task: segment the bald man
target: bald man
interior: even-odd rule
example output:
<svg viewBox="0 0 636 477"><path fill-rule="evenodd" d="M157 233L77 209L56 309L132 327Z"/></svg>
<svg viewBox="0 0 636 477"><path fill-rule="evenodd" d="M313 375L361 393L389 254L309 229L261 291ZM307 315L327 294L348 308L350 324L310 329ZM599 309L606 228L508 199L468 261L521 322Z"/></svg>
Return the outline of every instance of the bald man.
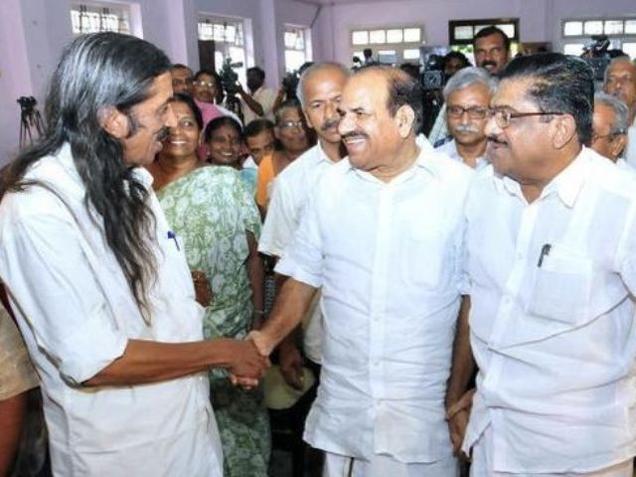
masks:
<svg viewBox="0 0 636 477"><path fill-rule="evenodd" d="M406 73L392 68L376 66L362 69L347 80L338 109L340 120L338 130L350 155L325 171L309 197L293 241L285 250L275 270L288 277L270 317L261 330L251 335L265 356L296 326L310 305L317 288L323 288L320 306L323 316L321 381L317 397L307 419L304 438L309 444L326 452L324 476L454 476L458 473L445 420L444 401L455 324L461 300L458 264L462 253L462 207L472 172L465 165L418 146L415 136L422 119L420 88Z"/></svg>

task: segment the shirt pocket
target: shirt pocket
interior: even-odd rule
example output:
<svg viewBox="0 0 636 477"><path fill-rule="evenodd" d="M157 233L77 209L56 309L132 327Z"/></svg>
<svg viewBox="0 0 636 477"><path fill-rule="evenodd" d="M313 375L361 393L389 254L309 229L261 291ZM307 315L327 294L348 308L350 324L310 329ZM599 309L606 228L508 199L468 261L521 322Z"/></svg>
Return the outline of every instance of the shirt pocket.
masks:
<svg viewBox="0 0 636 477"><path fill-rule="evenodd" d="M552 246L550 252L543 257L541 265L535 269L534 279L528 299L528 313L553 320L572 325L584 321L588 314L592 287L593 271L593 261L583 256L559 246Z"/></svg>
<svg viewBox="0 0 636 477"><path fill-rule="evenodd" d="M444 271L450 272L454 265L447 243L448 237L443 228L438 226L427 229L420 228L411 230L406 237L401 255L405 281L409 284L417 287L436 288L442 283L445 277Z"/></svg>

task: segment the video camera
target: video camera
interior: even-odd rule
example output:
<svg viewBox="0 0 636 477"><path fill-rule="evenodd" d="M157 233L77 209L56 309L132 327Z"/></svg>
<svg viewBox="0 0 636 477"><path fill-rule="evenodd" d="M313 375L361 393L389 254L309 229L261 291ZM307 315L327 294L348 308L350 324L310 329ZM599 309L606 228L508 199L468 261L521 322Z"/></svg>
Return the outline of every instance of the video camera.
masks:
<svg viewBox="0 0 636 477"><path fill-rule="evenodd" d="M284 90L286 99L290 99L297 98L296 92L300 77L300 74L298 70L296 70L286 73L282 80L282 89Z"/></svg>
<svg viewBox="0 0 636 477"><path fill-rule="evenodd" d="M591 37L592 41L585 46L583 54L581 56L592 69L594 73L594 77L596 81L603 81L605 71L611 60L608 50L610 45L610 41L606 35L595 35Z"/></svg>
<svg viewBox="0 0 636 477"><path fill-rule="evenodd" d="M240 68L244 64L240 62L232 63L231 58L228 57L224 59L222 67L220 71L221 85L226 94L227 98L235 97L239 90L237 82L238 82L238 74L234 70L234 68Z"/></svg>

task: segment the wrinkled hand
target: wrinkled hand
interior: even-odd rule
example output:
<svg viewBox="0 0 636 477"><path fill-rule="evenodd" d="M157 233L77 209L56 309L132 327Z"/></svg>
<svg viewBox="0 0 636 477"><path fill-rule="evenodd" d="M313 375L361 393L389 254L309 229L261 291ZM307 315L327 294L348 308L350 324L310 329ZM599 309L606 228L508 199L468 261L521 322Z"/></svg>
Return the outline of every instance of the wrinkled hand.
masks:
<svg viewBox="0 0 636 477"><path fill-rule="evenodd" d="M449 431L454 453L467 459L468 457L460 450L463 442L472 406L472 399L476 389L471 389L462 395L460 399L449 407L446 414L446 418L448 422Z"/></svg>
<svg viewBox="0 0 636 477"><path fill-rule="evenodd" d="M270 365L269 359L261 354L251 339L244 340L230 340L232 348L231 353L232 357L228 367L231 382L235 385L240 385L247 389L250 389L257 386L259 381L265 374Z"/></svg>
<svg viewBox="0 0 636 477"><path fill-rule="evenodd" d="M304 377L303 370L303 359L300 352L294 343L283 343L279 348L279 363L281 372L288 385L300 390L303 388L303 381Z"/></svg>

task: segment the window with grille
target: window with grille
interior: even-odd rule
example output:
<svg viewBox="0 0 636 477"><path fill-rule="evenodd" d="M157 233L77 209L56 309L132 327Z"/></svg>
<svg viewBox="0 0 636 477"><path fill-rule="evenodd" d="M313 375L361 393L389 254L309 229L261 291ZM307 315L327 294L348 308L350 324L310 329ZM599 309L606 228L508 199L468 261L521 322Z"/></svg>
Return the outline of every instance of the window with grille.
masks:
<svg viewBox="0 0 636 477"><path fill-rule="evenodd" d="M287 72L292 72L298 70L303 64L312 59L311 53L310 36L310 29L298 26L286 25L284 33L284 45L285 67Z"/></svg>
<svg viewBox="0 0 636 477"><path fill-rule="evenodd" d="M403 62L408 62L417 63L420 57L420 52L419 47L425 43L424 38L424 31L422 27L418 26L394 26L390 27L358 28L350 31L350 39L352 56L358 57L363 62L363 49L371 49L373 53L373 60L385 64L399 64Z"/></svg>
<svg viewBox="0 0 636 477"><path fill-rule="evenodd" d="M448 22L449 34L449 43L452 50L459 51L466 55L474 64L473 46L472 45L474 36L478 34L480 30L490 26L494 26L502 30L510 40L510 46L511 58L519 51L519 18L491 18L489 19L457 20L451 20Z"/></svg>
<svg viewBox="0 0 636 477"><path fill-rule="evenodd" d="M72 4L70 11L73 35L77 35L107 31L130 34L130 10L124 5L99 2L100 3L90 3Z"/></svg>
<svg viewBox="0 0 636 477"><path fill-rule="evenodd" d="M201 17L198 23L198 36L199 40L213 40L215 43L214 61L217 72L220 71L226 58L230 58L231 62L236 65L234 69L239 77L239 81L244 85L246 84L246 72L247 66L246 62L245 31L244 20L237 18L209 17Z"/></svg>
<svg viewBox="0 0 636 477"><path fill-rule="evenodd" d="M562 41L563 39L562 51L567 54L577 55L581 55L584 51L592 42L591 35L606 35L610 42L609 49L621 49L633 59L636 59L636 18L589 18L587 19L570 19L562 21Z"/></svg>

